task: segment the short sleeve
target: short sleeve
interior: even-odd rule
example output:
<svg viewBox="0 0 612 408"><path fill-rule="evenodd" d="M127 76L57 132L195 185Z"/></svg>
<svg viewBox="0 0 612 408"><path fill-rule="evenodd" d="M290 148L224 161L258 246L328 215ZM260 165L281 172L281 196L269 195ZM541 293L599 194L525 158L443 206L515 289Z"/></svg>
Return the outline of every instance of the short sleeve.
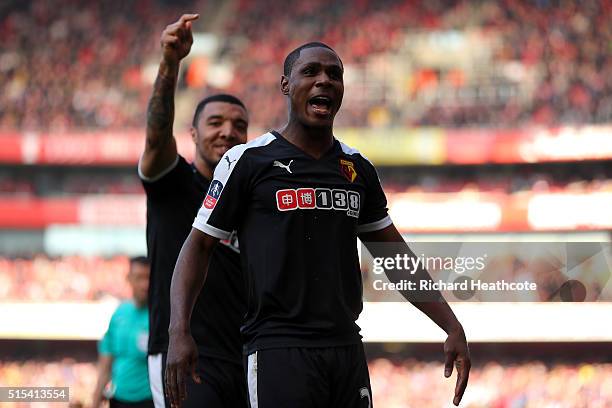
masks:
<svg viewBox="0 0 612 408"><path fill-rule="evenodd" d="M98 343L98 353L104 355L113 355L114 353L113 340L114 314L109 324L108 328L103 337Z"/></svg>
<svg viewBox="0 0 612 408"><path fill-rule="evenodd" d="M140 165L138 171L139 177L146 193L149 198L166 198L170 196L174 196L178 190L191 188L192 182L192 169L190 165L181 155L177 155L175 162L165 170L158 175L152 178L145 177L140 170Z"/></svg>
<svg viewBox="0 0 612 408"><path fill-rule="evenodd" d="M228 239L233 231L237 229L242 219L248 200L248 187L250 178L248 161L244 154L244 145L240 145L228 150L215 169L214 176L202 205L193 223L193 227L214 237L221 239Z"/></svg>
<svg viewBox="0 0 612 408"><path fill-rule="evenodd" d="M359 216L357 230L358 233L372 232L383 229L392 224L391 218L388 215L387 200L376 171L373 165L367 159L362 158L364 165L364 173L366 189L365 197L365 201Z"/></svg>

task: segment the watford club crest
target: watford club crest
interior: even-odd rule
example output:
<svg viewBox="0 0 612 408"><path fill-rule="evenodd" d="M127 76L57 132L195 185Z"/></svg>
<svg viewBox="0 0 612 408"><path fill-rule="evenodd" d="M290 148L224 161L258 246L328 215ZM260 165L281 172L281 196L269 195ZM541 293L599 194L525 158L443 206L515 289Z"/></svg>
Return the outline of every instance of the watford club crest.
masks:
<svg viewBox="0 0 612 408"><path fill-rule="evenodd" d="M354 165L354 163L350 161L342 159L340 159L340 167L343 174L350 182L352 182L356 179L357 175Z"/></svg>

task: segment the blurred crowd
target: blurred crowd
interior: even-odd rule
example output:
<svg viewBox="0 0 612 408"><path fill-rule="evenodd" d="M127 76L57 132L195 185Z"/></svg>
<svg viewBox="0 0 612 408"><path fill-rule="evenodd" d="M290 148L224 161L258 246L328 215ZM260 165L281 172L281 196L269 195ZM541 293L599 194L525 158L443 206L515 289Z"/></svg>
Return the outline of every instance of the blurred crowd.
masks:
<svg viewBox="0 0 612 408"><path fill-rule="evenodd" d="M290 49L306 41L321 40L336 48L347 68L345 107L337 119L340 126L513 126L529 124L552 126L562 123L603 123L612 120L611 6L609 0L561 1L557 0L481 2L462 0L411 1L391 0L326 1L318 0L291 3L291 7L271 7L265 0L234 0L226 13L213 14L220 45L211 60L233 67L231 78L222 90L235 93L247 102L254 126L265 129L281 125L285 119L285 103L277 88L284 56ZM0 21L0 129L40 130L78 128L112 128L142 127L158 56L158 38L162 29L187 10L210 14L205 5L216 2L147 0L104 1L60 0L54 2L29 0L5 4ZM488 57L459 64L450 56L435 62L411 58L406 52L420 34L450 33L452 38L470 37L476 31L481 39L472 48L488 48ZM191 80L180 85L194 87L199 94L216 91L209 80ZM216 75L203 68L201 59L186 62L187 75ZM492 93L499 96L494 101L477 96ZM194 30L207 31L203 20ZM200 68L189 71L189 63Z"/></svg>
<svg viewBox="0 0 612 408"><path fill-rule="evenodd" d="M587 166L568 165L551 168L541 167L537 170L528 167L518 168L501 168L496 171L484 171L482 167L470 167L443 169L430 168L407 171L403 168L397 168L381 169L380 174L385 192L389 195L396 193L412 192L419 193L457 193L486 192L506 194L518 194L526 192L539 193L552 193L556 192L577 193L612 192L612 171L604 165L591 164Z"/></svg>
<svg viewBox="0 0 612 408"><path fill-rule="evenodd" d="M398 96L366 98L358 103L344 102L350 106L339 116L339 124L347 126L408 125L476 126L514 126L522 124L555 125L561 123L594 123L610 121L612 117L612 61L609 46L612 35L610 20L611 7L608 1L589 0L580 2L544 0L538 1L508 0L497 2L479 2L456 0L421 1L409 2L397 0L377 1L308 1L295 6L289 14L283 9L269 8L264 0L241 0L238 18L232 21L228 33L245 33L250 40L237 61L239 72L234 83L236 92L245 96L250 106L266 106L266 110L255 109L254 116L262 123L272 126L282 124L284 119L284 101L277 96L278 68L287 50L307 40L319 39L334 46L346 65L358 72L373 64L390 73L389 65L399 64L394 58L415 38L409 35L424 32L465 32L477 29L483 37L498 37L498 44L492 47L490 59L481 66L472 66L468 69L453 64L452 57L438 64L415 66L401 78L392 82L370 83L372 93L389 86L385 93ZM512 95L492 103L474 97L458 104L444 98L419 107L419 94L432 95L438 90L453 94L471 94L488 85L504 94L504 88L521 87L526 79L533 82L526 94ZM509 70L509 74L498 78L495 71ZM493 71L482 76L486 69ZM274 24L260 24L269 20Z"/></svg>
<svg viewBox="0 0 612 408"><path fill-rule="evenodd" d="M53 362L35 360L19 361L0 361L0 382L1 386L38 387L70 387L70 403L67 408L90 407L90 399L97 381L97 371L95 365L90 362L78 362L70 358L66 358ZM67 407L67 403L54 403L36 402L35 407L40 408ZM32 403L10 403L11 408L24 408L32 406Z"/></svg>
<svg viewBox="0 0 612 408"><path fill-rule="evenodd" d="M479 367L472 367L467 391L460 405L467 408L534 408L538 407L599 408L612 406L612 365L596 365L592 364L566 365L559 364L548 366L540 362L511 365L501 365L495 361ZM439 363L413 361L409 360L397 364L385 359L377 359L369 363L375 407L384 408L437 407L449 407L453 396L455 377L446 380L443 375L443 365Z"/></svg>
<svg viewBox="0 0 612 408"><path fill-rule="evenodd" d="M468 408L533 408L540 407L603 408L612 406L612 364L557 364L547 365L542 362L535 361L527 363L502 365L496 362L472 367L468 389L460 406ZM451 406L455 377L444 379L442 363L410 360L394 362L384 358L369 361L374 406L378 408L405 408L416 407L441 408ZM0 362L0 383L6 386L70 386L71 404L76 407L79 403L87 407L96 379L96 370L94 364L65 359L57 362L29 361L10 361ZM42 408L52 405L36 404Z"/></svg>
<svg viewBox="0 0 612 408"><path fill-rule="evenodd" d="M30 0L4 5L0 22L0 128L16 128L24 130L43 130L47 129L141 127L144 122L144 110L151 87L143 79L143 64L148 57L158 54L158 39L162 29L169 23L168 16L180 14L181 6L169 7L165 2L154 0L99 1L71 0L45 1Z"/></svg>
<svg viewBox="0 0 612 408"><path fill-rule="evenodd" d="M135 169L131 174L122 173L112 174L109 170L105 173L90 174L76 171L61 171L55 172L45 171L29 173L24 171L16 172L0 170L0 195L28 197L39 197L102 194L143 194L144 190Z"/></svg>
<svg viewBox="0 0 612 408"><path fill-rule="evenodd" d="M432 169L405 171L405 168L379 168L379 175L386 193L390 196L396 193L456 193L487 192L509 194L528 192L539 193L565 192L578 193L612 192L612 170L605 169L603 165L591 164L587 166L562 166L547 171L543 169L535 171L529 168L500 170L493 172L474 167ZM52 172L18 173L0 170L0 196L41 197L100 194L143 194L142 184L135 173L131 174L120 173L114 174L93 174L81 172Z"/></svg>
<svg viewBox="0 0 612 408"><path fill-rule="evenodd" d="M0 299L4 301L35 302L94 301L112 298L124 299L130 296L130 291L126 279L129 268L129 261L127 257L119 256L111 258L75 256L69 256L58 258L51 258L42 254L29 258L10 258L0 257Z"/></svg>

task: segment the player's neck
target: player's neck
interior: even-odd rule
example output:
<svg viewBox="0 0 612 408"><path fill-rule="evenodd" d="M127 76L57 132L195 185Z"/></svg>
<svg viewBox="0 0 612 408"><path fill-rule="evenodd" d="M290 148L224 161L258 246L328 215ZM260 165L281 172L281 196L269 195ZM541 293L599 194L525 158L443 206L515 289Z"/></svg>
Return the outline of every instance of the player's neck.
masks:
<svg viewBox="0 0 612 408"><path fill-rule="evenodd" d="M332 146L334 140L332 127L307 127L299 123L291 121L279 131L288 141L295 145L309 155L316 158L323 156Z"/></svg>
<svg viewBox="0 0 612 408"><path fill-rule="evenodd" d="M133 302L134 306L138 309L142 309L146 307L147 307L147 301L145 300L138 300L135 298L133 298Z"/></svg>
<svg viewBox="0 0 612 408"><path fill-rule="evenodd" d="M194 165L200 174L208 180L212 180L213 174L214 169L209 166L203 158L198 155L196 150L195 160L194 161Z"/></svg>

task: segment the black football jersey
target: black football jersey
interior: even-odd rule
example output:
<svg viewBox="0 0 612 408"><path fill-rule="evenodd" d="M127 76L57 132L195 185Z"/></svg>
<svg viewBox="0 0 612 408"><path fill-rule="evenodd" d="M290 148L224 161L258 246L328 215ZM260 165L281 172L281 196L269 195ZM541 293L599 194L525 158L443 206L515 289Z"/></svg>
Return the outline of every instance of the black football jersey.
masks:
<svg viewBox="0 0 612 408"><path fill-rule="evenodd" d="M148 179L140 175L147 197L147 245L151 268L148 300L150 321L148 350L150 354L166 352L168 347L168 330L170 315L170 285L176 261L182 246L191 229L191 225L211 183L199 173L193 165L188 164L182 156L178 156L176 163L165 172L153 179ZM191 319L191 331L201 355L232 361L242 365L242 342L240 336L240 329L246 310L246 295L245 284L240 267L240 257L236 234L230 234L222 244L217 246L212 256L206 284L197 299ZM228 166L220 162L220 166Z"/></svg>
<svg viewBox="0 0 612 408"><path fill-rule="evenodd" d="M276 132L270 132L244 145L236 146L227 152L222 162L232 164L218 167L193 227L220 239L226 239L233 230L237 230L248 293L247 315L242 329L245 352L277 347L329 347L358 343L361 338L356 321L362 309L362 283L357 250L357 233L381 230L391 224L386 199L375 170L371 163L357 151L336 140L330 150L319 159L312 158Z"/></svg>

